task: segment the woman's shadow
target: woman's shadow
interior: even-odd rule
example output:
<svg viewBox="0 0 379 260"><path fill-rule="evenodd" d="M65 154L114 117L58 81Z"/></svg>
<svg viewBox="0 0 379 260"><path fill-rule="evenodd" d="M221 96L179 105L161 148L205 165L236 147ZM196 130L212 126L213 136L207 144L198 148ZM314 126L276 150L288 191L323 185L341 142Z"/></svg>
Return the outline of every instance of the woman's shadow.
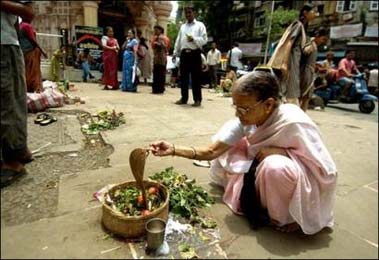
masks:
<svg viewBox="0 0 379 260"><path fill-rule="evenodd" d="M278 231L273 227L269 226L262 227L256 230L252 230L246 217L237 215L233 213L228 209L225 213L222 226L230 231L230 233L235 235L219 244L225 249L230 246L233 241L238 239L240 241L241 237L250 241L254 241L253 237L255 237L258 244L264 248L268 252L274 255L285 257L292 256L308 251L312 251L328 247L332 238L330 233L334 232L329 228L325 228L316 234L312 235L306 235L301 230L289 233L285 233ZM210 187L209 192L213 195L216 204L224 204L222 200L223 189L213 183L209 185ZM246 238L246 236L251 236L251 238Z"/></svg>
<svg viewBox="0 0 379 260"><path fill-rule="evenodd" d="M262 227L256 230L251 229L248 221L244 216L240 216L233 214L226 214L224 218L225 228L228 228L230 232L238 236L250 236L255 237L258 244L264 248L267 252L284 257L293 256L308 251L312 251L328 247L332 238L330 234L333 232L331 228L325 228L316 234L312 235L306 235L301 230L289 233L285 233L278 231L273 227L269 226Z"/></svg>

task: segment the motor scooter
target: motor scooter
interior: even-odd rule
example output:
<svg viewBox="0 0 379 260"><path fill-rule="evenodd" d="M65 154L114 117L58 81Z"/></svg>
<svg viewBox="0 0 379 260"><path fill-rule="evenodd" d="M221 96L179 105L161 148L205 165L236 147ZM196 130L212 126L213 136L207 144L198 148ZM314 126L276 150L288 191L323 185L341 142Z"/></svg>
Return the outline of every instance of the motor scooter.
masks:
<svg viewBox="0 0 379 260"><path fill-rule="evenodd" d="M248 68L250 67L248 65L244 65L243 68L239 69L237 69L236 74L237 78L241 78L240 77L247 74L253 70Z"/></svg>
<svg viewBox="0 0 379 260"><path fill-rule="evenodd" d="M341 96L341 89L343 88L342 84L337 81L329 85L325 88L321 89L315 89L314 94L322 98L326 107L328 103L350 103L348 104L358 103L360 112L370 114L375 108L375 101L378 100L376 96L369 94L368 87L367 89L367 84L362 73L353 76L354 82L350 88L349 92L347 96Z"/></svg>

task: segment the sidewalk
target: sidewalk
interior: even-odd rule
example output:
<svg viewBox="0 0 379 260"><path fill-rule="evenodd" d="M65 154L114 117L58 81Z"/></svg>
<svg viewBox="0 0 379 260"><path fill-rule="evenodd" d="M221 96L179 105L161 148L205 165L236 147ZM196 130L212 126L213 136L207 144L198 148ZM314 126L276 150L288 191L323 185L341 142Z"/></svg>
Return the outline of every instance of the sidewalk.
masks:
<svg viewBox="0 0 379 260"><path fill-rule="evenodd" d="M212 135L228 120L233 117L234 112L229 98L218 97L204 88L202 107L196 108L190 106L192 94L190 93L190 104L186 106L178 106L172 103L180 97L180 90L168 88L164 95L151 95L151 87L141 86L138 93L126 93L119 91L103 91L98 84L74 83L78 89L75 94L85 99L86 104L78 106L66 106L57 110L66 111L77 109L93 113L106 109L114 109L125 114L126 124L112 131L102 133L105 142L113 146L114 150L109 157L109 168L83 171L59 176L58 203L55 216L49 216L40 220L14 225L7 225L2 216L1 245L1 258L133 258L138 257L149 258L142 254L142 248L131 248L130 244L111 238L104 239L105 233L101 226L101 205L91 197L93 193L108 184L122 182L133 179L128 162L129 154L133 148L146 146L157 139L164 139L179 145L203 145L209 143ZM243 258L299 258L303 259L338 258L378 258L378 113L369 115L336 109L327 107L325 111L308 111L311 117L320 128L325 142L339 170L335 215L336 224L333 230L325 230L313 236L308 236L297 233L289 234L281 233L268 227L255 231L251 230L244 218L233 214L221 201L221 192L209 184L208 169L194 166L191 160L174 157L161 158L150 156L146 160L145 177L170 166L196 180L216 198L216 203L206 213L217 221L221 237L218 246L208 247L220 253L217 258L227 257L232 259ZM70 152L79 150L80 144L80 136L75 137L77 132L74 125L63 141L55 142L54 147L65 146ZM41 138L41 133L35 133L29 138Z"/></svg>

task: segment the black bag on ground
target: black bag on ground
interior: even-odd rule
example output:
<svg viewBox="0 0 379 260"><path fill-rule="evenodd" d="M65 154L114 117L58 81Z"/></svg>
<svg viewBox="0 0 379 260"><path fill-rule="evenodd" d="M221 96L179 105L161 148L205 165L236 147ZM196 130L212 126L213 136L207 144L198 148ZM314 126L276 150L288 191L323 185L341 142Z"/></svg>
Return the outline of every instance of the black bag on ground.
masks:
<svg viewBox="0 0 379 260"><path fill-rule="evenodd" d="M254 160L248 172L244 174L243 186L241 191L240 198L240 203L241 209L244 214L247 218L252 228L252 229L256 230L260 227L265 226L269 224L269 217L266 209L263 209L261 205L260 200L256 193L255 184L255 175L256 169L259 163L257 160Z"/></svg>

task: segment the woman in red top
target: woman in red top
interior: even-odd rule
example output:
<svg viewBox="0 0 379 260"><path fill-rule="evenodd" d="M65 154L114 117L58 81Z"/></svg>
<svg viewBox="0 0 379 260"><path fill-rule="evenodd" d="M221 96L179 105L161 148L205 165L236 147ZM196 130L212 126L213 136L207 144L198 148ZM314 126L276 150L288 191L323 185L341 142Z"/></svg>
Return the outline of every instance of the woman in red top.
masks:
<svg viewBox="0 0 379 260"><path fill-rule="evenodd" d="M36 33L34 29L30 23L31 21L23 19L23 20L20 24L20 45L24 55L25 67L25 71L27 87L27 92L37 92L37 93L42 91L42 79L40 67L41 59L41 53L47 59L47 54L41 49L36 40Z"/></svg>
<svg viewBox="0 0 379 260"><path fill-rule="evenodd" d="M119 89L119 85L117 77L118 65L118 53L120 48L117 39L114 38L113 28L109 26L105 30L106 36L102 36L102 42L103 52L102 56L103 60L103 70L102 81L104 85L104 90L115 90Z"/></svg>

